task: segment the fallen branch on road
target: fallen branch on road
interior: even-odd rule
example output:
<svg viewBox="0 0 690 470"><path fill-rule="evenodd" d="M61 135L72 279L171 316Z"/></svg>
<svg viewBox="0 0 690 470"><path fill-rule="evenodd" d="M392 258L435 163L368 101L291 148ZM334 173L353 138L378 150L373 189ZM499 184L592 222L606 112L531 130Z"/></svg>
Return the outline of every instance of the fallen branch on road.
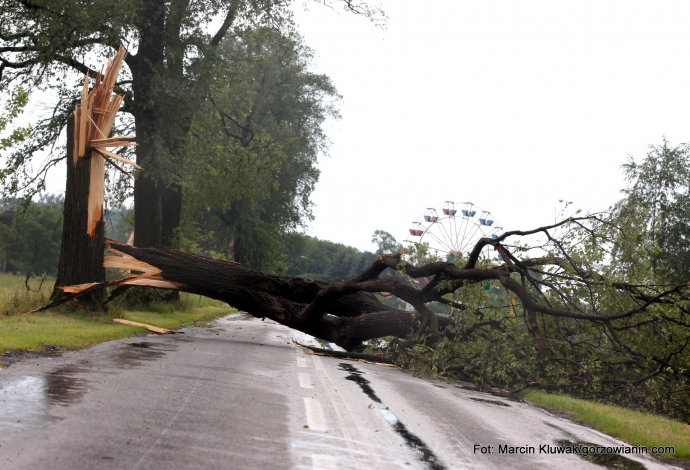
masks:
<svg viewBox="0 0 690 470"><path fill-rule="evenodd" d="M301 344L293 339L292 341L296 346L310 350L314 354L334 357L339 358L356 360L363 362L387 366L393 366L393 362L391 359L371 354L353 352L329 350Z"/></svg>

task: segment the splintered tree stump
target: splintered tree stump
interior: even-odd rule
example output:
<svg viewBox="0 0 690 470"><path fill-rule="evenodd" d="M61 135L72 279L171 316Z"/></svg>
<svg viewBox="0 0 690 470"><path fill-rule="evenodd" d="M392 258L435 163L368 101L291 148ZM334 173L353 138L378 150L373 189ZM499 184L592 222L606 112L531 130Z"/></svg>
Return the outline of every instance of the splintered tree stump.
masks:
<svg viewBox="0 0 690 470"><path fill-rule="evenodd" d="M112 92L126 52L122 46L114 58L109 60L104 74L98 73L89 92L90 79L87 72L82 90L81 103L69 117L67 125L67 176L64 206L63 232L58 272L52 298L61 298L64 286L105 281L104 256L104 214L106 161L131 177L119 164L127 164L139 168L135 163L106 149L134 145L131 138L120 136L109 137L124 96ZM94 291L80 300L80 304L92 310L103 310L104 292Z"/></svg>
<svg viewBox="0 0 690 470"><path fill-rule="evenodd" d="M72 158L72 153L74 138L75 116L71 115L68 120L67 129L67 175L64 208L63 227L61 249L57 276L52 298L57 299L65 295L58 286L67 286L92 282L105 282L105 270L103 266L105 242L104 235L104 223L102 219L96 223L94 237L88 233L88 211L89 185L92 158L84 158L76 159ZM80 298L79 303L92 310L102 311L105 298L105 291L95 291Z"/></svg>

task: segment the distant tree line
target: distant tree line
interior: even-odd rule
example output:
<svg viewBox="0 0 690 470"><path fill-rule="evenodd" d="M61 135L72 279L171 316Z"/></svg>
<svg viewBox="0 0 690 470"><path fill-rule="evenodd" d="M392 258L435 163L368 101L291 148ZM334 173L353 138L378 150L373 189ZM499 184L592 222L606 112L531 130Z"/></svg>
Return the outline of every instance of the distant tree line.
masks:
<svg viewBox="0 0 690 470"><path fill-rule="evenodd" d="M362 252L350 246L323 240L301 234L297 233L290 235L286 241L286 246L284 251L286 268L284 274L290 276L298 276L328 282L348 277L360 272L373 263L377 255L371 252Z"/></svg>
<svg viewBox="0 0 690 470"><path fill-rule="evenodd" d="M43 194L35 201L12 199L0 200L0 272L21 273L27 275L56 275L63 227L63 196L59 194ZM127 241L133 228L133 210L124 206L117 209L108 211L105 217L106 223L106 237L120 241Z"/></svg>
<svg viewBox="0 0 690 470"><path fill-rule="evenodd" d="M0 268L5 272L17 272L30 275L56 274L61 239L63 202L61 195L42 195L38 200L30 203L16 199L3 200L0 204L2 219L0 226ZM284 236L279 240L278 251L274 253L275 259L268 263L276 272L324 281L331 281L351 276L369 266L381 253L394 251L399 247L393 236L378 229L372 240L380 246L376 252L361 251L353 247L316 238L299 233L292 233ZM128 240L134 228L134 216L132 208L124 206L107 211L105 216L106 228L106 237L123 242ZM213 231L202 235L199 231L196 236L197 243L187 242L192 251L206 256L232 259L232 249L225 253L212 252L208 248L220 244Z"/></svg>
<svg viewBox="0 0 690 470"><path fill-rule="evenodd" d="M0 223L0 269L4 272L12 272L30 275L55 274L58 262L62 232L63 202L61 196L44 195L34 202L27 203L14 199L7 200L0 202L0 214L2 214L2 223Z"/></svg>

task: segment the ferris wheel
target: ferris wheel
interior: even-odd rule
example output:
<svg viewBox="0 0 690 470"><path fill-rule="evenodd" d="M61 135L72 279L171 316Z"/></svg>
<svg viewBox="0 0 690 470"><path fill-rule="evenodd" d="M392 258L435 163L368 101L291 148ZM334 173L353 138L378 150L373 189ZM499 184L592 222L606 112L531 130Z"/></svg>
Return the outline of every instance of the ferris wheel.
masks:
<svg viewBox="0 0 690 470"><path fill-rule="evenodd" d="M413 222L402 251L408 254L408 258L428 261L451 261L466 257L473 248L478 240L482 238L497 238L503 231L491 213L470 202L459 202L447 201L438 206L428 208L420 218ZM484 255L488 257L500 256L489 246L485 250Z"/></svg>

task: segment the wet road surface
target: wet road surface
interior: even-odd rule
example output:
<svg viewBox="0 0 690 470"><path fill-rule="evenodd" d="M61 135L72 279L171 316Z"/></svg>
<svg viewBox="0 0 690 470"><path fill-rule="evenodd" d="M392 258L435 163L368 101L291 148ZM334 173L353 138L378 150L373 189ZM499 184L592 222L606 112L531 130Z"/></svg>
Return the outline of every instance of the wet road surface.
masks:
<svg viewBox="0 0 690 470"><path fill-rule="evenodd" d="M212 328L186 328L185 334L133 338L104 343L83 351L69 352L60 357L35 359L0 370L0 468L17 469L314 469L484 469L595 468L644 469L671 468L645 456L589 456L538 452L541 445L556 450L575 442L609 446L623 444L610 437L575 424L524 403L513 402L442 382L418 379L392 368L314 355L292 345L291 338L307 343L310 338L277 324L243 315L232 315L212 323ZM534 454L501 454L498 446L534 447Z"/></svg>

